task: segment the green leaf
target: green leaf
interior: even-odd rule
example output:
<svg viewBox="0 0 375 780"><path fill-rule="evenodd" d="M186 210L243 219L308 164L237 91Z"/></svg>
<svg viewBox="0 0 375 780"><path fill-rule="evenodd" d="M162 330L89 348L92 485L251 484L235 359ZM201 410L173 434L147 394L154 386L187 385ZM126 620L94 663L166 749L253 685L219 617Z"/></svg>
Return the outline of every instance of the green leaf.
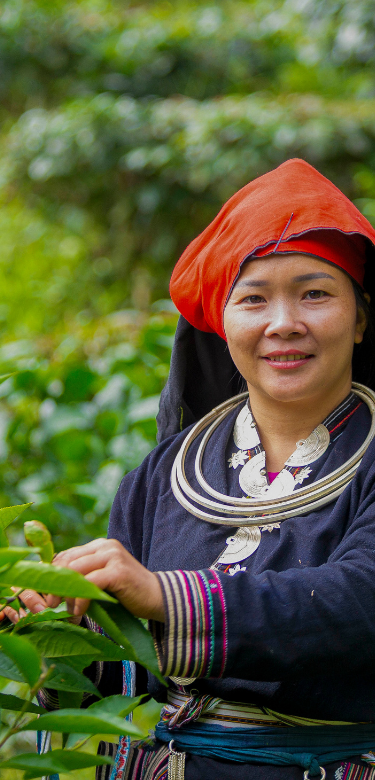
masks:
<svg viewBox="0 0 375 780"><path fill-rule="evenodd" d="M101 660L99 655L93 653L91 654L84 654L68 656L56 656L52 659L54 663L62 663L66 662L72 669L80 673L91 665L95 661Z"/></svg>
<svg viewBox="0 0 375 780"><path fill-rule="evenodd" d="M19 670L16 664L7 656L4 653L0 652L0 676L11 680L24 683L25 679L23 675Z"/></svg>
<svg viewBox="0 0 375 780"><path fill-rule="evenodd" d="M36 548L32 549L28 548L14 547L8 547L6 548L0 548L0 567L1 567L7 564L13 564L22 559L25 558L33 553L38 553L40 549Z"/></svg>
<svg viewBox="0 0 375 780"><path fill-rule="evenodd" d="M96 766L113 764L113 760L108 757L95 755L76 751L68 751L59 749L40 755L33 753L25 753L12 758L0 764L0 769L7 768L12 768L21 770L25 770L24 780L28 780L46 775L58 773L66 773L76 769L82 769Z"/></svg>
<svg viewBox="0 0 375 780"><path fill-rule="evenodd" d="M99 652L90 642L90 632L86 629L75 631L80 626L74 626L73 632L71 629L72 624L64 624L59 621L47 622L31 625L21 634L28 638L38 650L43 657L49 658L79 655L90 655L94 658L99 658Z"/></svg>
<svg viewBox="0 0 375 780"><path fill-rule="evenodd" d="M33 687L39 679L41 672L41 661L39 653L33 644L23 637L10 634L0 634L0 650L14 662L25 680Z"/></svg>
<svg viewBox="0 0 375 780"><path fill-rule="evenodd" d="M40 612L34 614L32 613L27 614L23 619L22 617L14 627L13 633L21 631L28 626L53 620L65 620L71 617L71 614L67 611L64 602L55 608L47 608Z"/></svg>
<svg viewBox="0 0 375 780"><path fill-rule="evenodd" d="M0 693L0 707L7 710L18 711L22 710L25 704L25 701L18 697L13 695ZM35 714L41 714L45 713L45 709L34 704L28 701L26 711Z"/></svg>
<svg viewBox="0 0 375 780"><path fill-rule="evenodd" d="M60 709L69 708L80 708L82 703L83 693L82 691L68 692L63 689L59 689L58 695L59 707Z"/></svg>
<svg viewBox="0 0 375 780"><path fill-rule="evenodd" d="M128 654L126 658L139 662L160 680L165 685L165 681L160 672L151 634L143 625L140 620L135 617L124 607L119 603L111 604L107 605L103 603L99 604L96 600L90 603L88 612L89 616L102 627L111 638L124 647Z"/></svg>
<svg viewBox="0 0 375 780"><path fill-rule="evenodd" d="M69 734L64 745L64 750L73 750L79 744L83 745L85 741L90 738L90 734L82 733L76 733L74 734ZM64 734L63 737L64 740Z"/></svg>
<svg viewBox="0 0 375 780"><path fill-rule="evenodd" d="M29 507L33 504L30 502L25 504L8 507L0 508L0 530L4 530L6 528L16 519Z"/></svg>
<svg viewBox="0 0 375 780"><path fill-rule="evenodd" d="M92 704L87 708L86 712L94 713L98 716L104 717L108 714L110 716L124 717L134 710L139 705L146 694L136 697L129 697L121 695L112 695Z"/></svg>
<svg viewBox="0 0 375 780"><path fill-rule="evenodd" d="M58 663L54 658L53 663L54 668L45 685L46 688L52 688L50 689L72 692L88 692L102 699L102 697L99 691L91 680L67 664L59 662ZM46 660L47 665L51 665L48 659Z"/></svg>
<svg viewBox="0 0 375 780"><path fill-rule="evenodd" d="M142 736L143 732L131 722L107 713L103 717L90 712L90 709L84 710L71 708L71 709L59 710L45 714L27 724L20 729L21 731L32 730L49 730L57 732L68 733L103 734L112 734L116 735L127 734L136 738Z"/></svg>
<svg viewBox="0 0 375 780"><path fill-rule="evenodd" d="M2 604L1 609L5 606L7 602L6 599L11 598L15 598L15 594L11 589L6 587L0 589L0 603ZM1 622L0 625L0 634L4 629L1 628ZM4 567L4 571L6 568L8 567ZM12 605L13 607L13 602Z"/></svg>
<svg viewBox="0 0 375 780"><path fill-rule="evenodd" d="M73 624L54 621L30 626L24 634L37 648L41 655L47 658L62 657L66 656L71 661L74 656L82 661L81 669L88 665L86 662L89 657L89 664L94 660L110 661L115 660L126 660L128 656L125 651L105 636Z"/></svg>
<svg viewBox="0 0 375 780"><path fill-rule="evenodd" d="M115 599L102 591L97 586L85 579L83 575L71 569L55 566L41 562L27 561L18 561L5 572L0 573L0 585L6 585L33 589L39 592L52 594L65 597L106 600L115 602Z"/></svg>

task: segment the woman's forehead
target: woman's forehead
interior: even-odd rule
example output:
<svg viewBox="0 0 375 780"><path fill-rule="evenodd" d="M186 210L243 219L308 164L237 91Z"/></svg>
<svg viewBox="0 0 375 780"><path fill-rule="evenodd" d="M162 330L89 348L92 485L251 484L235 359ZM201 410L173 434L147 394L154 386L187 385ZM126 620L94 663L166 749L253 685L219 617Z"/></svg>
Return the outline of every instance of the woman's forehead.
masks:
<svg viewBox="0 0 375 780"><path fill-rule="evenodd" d="M240 273L235 286L245 279L253 279L257 281L265 279L270 280L275 279L275 272L278 279L294 279L297 281L306 281L302 277L318 274L320 278L331 278L337 280L343 278L349 279L346 273L336 266L329 262L317 257L301 253L279 253L251 259L243 263Z"/></svg>

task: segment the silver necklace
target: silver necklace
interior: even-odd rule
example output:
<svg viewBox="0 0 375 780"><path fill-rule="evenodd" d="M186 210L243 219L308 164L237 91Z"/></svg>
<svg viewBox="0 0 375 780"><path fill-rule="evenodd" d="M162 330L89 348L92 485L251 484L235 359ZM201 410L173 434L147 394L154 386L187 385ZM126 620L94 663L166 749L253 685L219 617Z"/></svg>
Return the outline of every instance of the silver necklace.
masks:
<svg viewBox="0 0 375 780"><path fill-rule="evenodd" d="M353 478L368 447L375 435L375 392L362 385L353 382L353 391L367 404L371 414L371 424L369 432L365 440L353 456L327 476L306 487L301 487L289 495L280 496L276 498L233 498L214 490L207 482L202 474L201 467L204 450L210 437L231 410L247 397L248 393L243 393L227 401L215 408L194 426L185 438L173 464L171 475L171 487L178 502L191 514L204 521L220 525L247 527L279 523L291 517L306 514L328 504L337 498ZM195 462L195 475L204 492L203 496L194 490L186 479L185 468L185 460L191 444L204 431Z"/></svg>
<svg viewBox="0 0 375 780"><path fill-rule="evenodd" d="M330 434L324 424L319 424L307 438L296 443L296 449L285 463L283 468L269 486L267 476L265 453L260 441L258 430L250 408L246 404L239 413L235 422L233 434L234 442L241 452L233 454L229 461L231 467L236 469L238 465L242 465L239 475L239 484L245 495L255 498L261 497L274 498L291 494L297 485L302 483L307 478L311 472L308 466L324 454L330 443ZM287 467L304 468L294 475ZM258 448L262 449L257 452L252 452Z"/></svg>
<svg viewBox="0 0 375 780"><path fill-rule="evenodd" d="M233 432L233 438L236 446L240 448L239 453L233 453L229 460L230 466L234 469L241 465L239 476L239 483L241 488L246 495L255 498L264 496L269 499L292 494L297 485L302 483L310 474L311 470L308 466L324 454L330 443L330 434L324 424L319 424L307 438L296 443L296 449L285 463L283 468L272 482L268 484L265 452L261 444L257 427L250 408L247 403L237 415ZM226 539L227 546L215 562L216 567L220 564L230 567L227 572L232 575L242 570L240 563L252 555L260 545L261 539L261 530L273 530L274 525L239 528L235 535ZM286 466L294 467L299 472L292 473ZM262 449L257 452L258 447Z"/></svg>

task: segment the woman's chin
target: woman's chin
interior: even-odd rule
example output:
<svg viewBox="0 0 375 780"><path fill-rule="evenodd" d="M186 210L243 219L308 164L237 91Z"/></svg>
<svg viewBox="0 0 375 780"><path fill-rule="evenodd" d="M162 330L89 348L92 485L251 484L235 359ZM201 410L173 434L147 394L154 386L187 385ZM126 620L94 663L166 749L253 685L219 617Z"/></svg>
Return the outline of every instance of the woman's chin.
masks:
<svg viewBox="0 0 375 780"><path fill-rule="evenodd" d="M253 389L264 398L278 402L291 404L291 403L315 400L320 396L324 399L331 388L326 387L326 384L322 378L311 381L307 381L301 378L291 376L287 377L285 375L282 377L278 377L276 381L255 383L248 383L250 396Z"/></svg>

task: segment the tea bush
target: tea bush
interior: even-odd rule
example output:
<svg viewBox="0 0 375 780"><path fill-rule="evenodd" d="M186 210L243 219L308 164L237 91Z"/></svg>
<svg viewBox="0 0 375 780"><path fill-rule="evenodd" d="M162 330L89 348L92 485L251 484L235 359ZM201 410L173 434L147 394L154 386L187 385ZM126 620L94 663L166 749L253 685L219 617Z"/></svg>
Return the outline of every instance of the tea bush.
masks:
<svg viewBox="0 0 375 780"><path fill-rule="evenodd" d="M41 519L53 534L57 549L85 542L96 536L106 535L110 507L123 474L136 467L155 444L155 419L160 391L167 375L176 317L168 301L154 306L154 312L148 315L131 311L121 311L104 318L72 327L62 340L18 340L0 346L0 363L3 373L17 371L0 386L0 502L4 505L33 501L27 519Z"/></svg>

